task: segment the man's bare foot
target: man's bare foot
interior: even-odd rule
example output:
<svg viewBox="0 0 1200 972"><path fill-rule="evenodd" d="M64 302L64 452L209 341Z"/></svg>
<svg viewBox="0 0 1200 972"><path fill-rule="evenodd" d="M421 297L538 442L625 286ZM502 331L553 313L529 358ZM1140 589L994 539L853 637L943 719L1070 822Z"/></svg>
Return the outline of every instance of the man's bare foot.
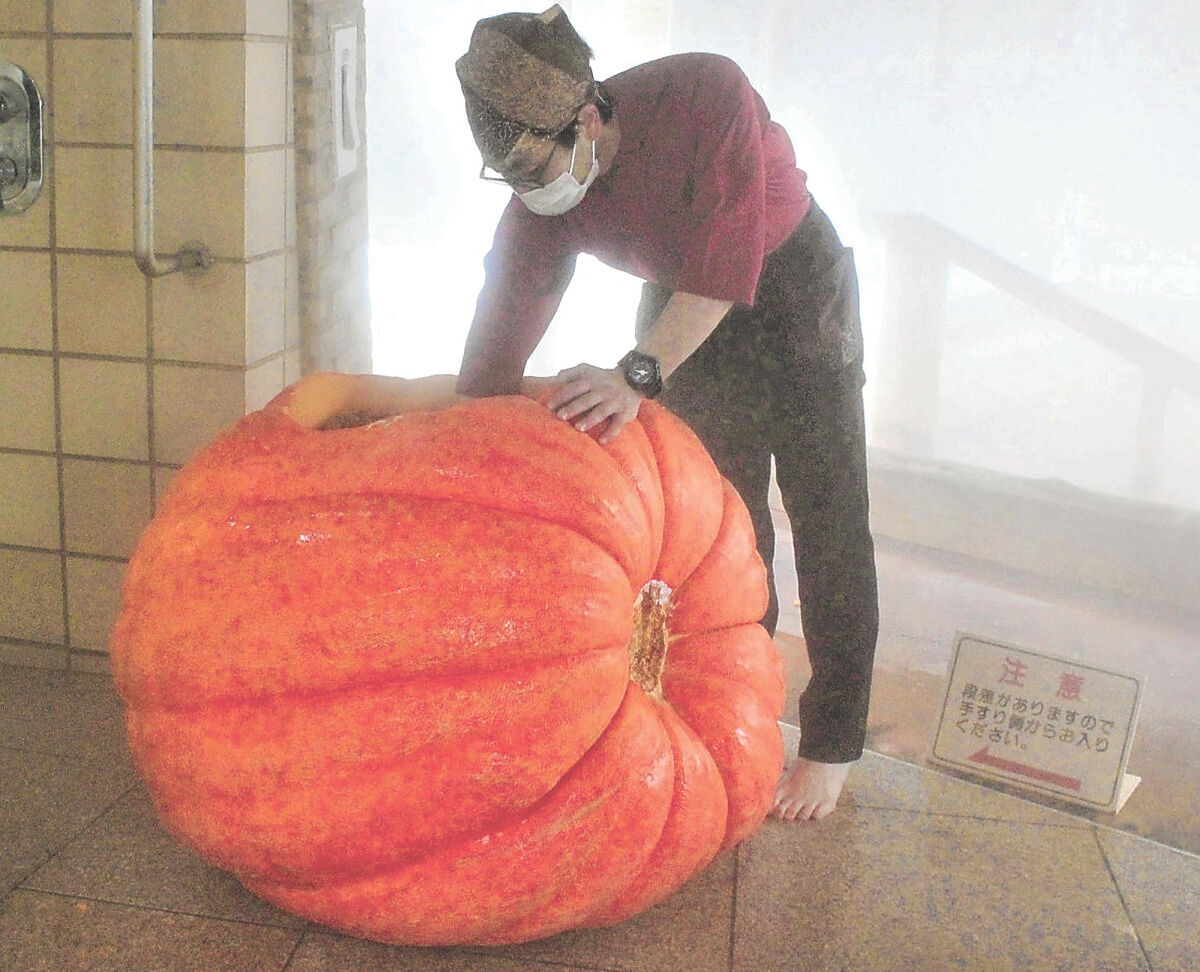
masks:
<svg viewBox="0 0 1200 972"><path fill-rule="evenodd" d="M821 763L799 757L783 774L777 787L775 801L771 814L778 818L786 820L820 820L832 813L835 808L852 763Z"/></svg>

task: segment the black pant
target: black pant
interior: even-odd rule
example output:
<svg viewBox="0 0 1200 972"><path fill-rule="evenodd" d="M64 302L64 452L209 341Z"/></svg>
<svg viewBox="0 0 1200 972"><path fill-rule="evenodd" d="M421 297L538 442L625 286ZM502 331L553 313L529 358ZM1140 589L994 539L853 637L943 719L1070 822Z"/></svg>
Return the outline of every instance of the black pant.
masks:
<svg viewBox="0 0 1200 972"><path fill-rule="evenodd" d="M803 629L813 674L800 700L801 756L824 762L847 762L862 755L879 617L873 543L869 529L863 400L863 354L857 280L852 251L842 246L830 221L814 203L799 227L766 261L753 308L734 307L705 342L669 377L660 400L690 425L746 503L754 523L758 548L770 574L770 605L762 623L773 635L779 610L772 567L775 535L768 504L771 457L793 535ZM654 323L671 293L659 285L645 284L638 312L639 336Z"/></svg>

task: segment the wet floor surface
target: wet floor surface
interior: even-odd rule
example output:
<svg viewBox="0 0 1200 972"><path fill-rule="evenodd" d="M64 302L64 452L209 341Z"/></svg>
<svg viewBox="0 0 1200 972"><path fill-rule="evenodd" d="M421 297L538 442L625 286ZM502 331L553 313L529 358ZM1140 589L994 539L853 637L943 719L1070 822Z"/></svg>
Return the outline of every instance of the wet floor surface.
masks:
<svg viewBox="0 0 1200 972"><path fill-rule="evenodd" d="M1142 782L1116 816L1042 800L1042 804L1200 855L1200 623L1144 606L1019 577L881 543L877 545L882 625L876 658L867 745L873 751L926 767L946 689L948 664L957 632L1145 677L1145 688L1128 767ZM785 719L795 716L795 699L809 676L797 605L787 596L776 641L784 660L790 688ZM794 570L781 554L775 562L784 591L794 591ZM790 540L781 532L779 547L790 550Z"/></svg>

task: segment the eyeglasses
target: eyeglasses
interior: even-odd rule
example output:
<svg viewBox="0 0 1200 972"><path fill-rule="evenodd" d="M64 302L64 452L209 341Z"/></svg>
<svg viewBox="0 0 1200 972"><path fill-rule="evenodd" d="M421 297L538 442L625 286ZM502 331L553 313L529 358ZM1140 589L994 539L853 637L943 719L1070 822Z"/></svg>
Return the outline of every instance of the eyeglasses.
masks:
<svg viewBox="0 0 1200 972"><path fill-rule="evenodd" d="M494 170L489 170L486 162L481 163L479 178L484 181L497 184L503 184L519 194L543 187L545 183L543 176L554 156L557 146L555 141L545 161L537 169L518 177L507 178ZM557 138L564 130L556 133L540 130L530 130L532 134L547 138Z"/></svg>
<svg viewBox="0 0 1200 972"><path fill-rule="evenodd" d="M518 194L540 188L543 184L534 177L545 170L547 163L540 167L535 173L528 176L520 177L506 178L493 170L489 171L486 163L481 164L479 178L486 182L503 185L511 189Z"/></svg>

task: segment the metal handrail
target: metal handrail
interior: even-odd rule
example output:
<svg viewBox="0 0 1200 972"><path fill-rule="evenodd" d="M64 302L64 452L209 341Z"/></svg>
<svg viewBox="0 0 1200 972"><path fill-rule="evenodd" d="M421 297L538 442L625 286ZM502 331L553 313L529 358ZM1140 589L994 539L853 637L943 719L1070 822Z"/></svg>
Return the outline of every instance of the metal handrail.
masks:
<svg viewBox="0 0 1200 972"><path fill-rule="evenodd" d="M133 142L134 209L134 258L138 266L147 277L159 277L178 271L201 274L211 263L211 254L202 244L189 243L175 254L164 258L157 255L154 249L154 168L153 39L154 35L153 0L136 0L133 40L134 69Z"/></svg>
<svg viewBox="0 0 1200 972"><path fill-rule="evenodd" d="M1200 398L1200 364L1162 342L1148 336L1126 322L1105 313L1050 282L988 250L951 229L927 217L915 214L879 213L871 217L886 238L899 237L918 238L943 255L948 262L956 264L1141 368L1154 373L1185 393Z"/></svg>
<svg viewBox="0 0 1200 972"><path fill-rule="evenodd" d="M1133 491L1142 496L1153 496L1161 483L1166 411L1171 392L1177 390L1200 400L1200 364L1165 344L1143 334L1129 324L1104 313L1048 281L999 256L926 216L901 213L876 213L871 219L887 241L902 240L918 243L923 253L931 254L942 267L954 263L1105 348L1142 370L1143 380L1137 427ZM941 288L945 286L944 271L939 277Z"/></svg>

